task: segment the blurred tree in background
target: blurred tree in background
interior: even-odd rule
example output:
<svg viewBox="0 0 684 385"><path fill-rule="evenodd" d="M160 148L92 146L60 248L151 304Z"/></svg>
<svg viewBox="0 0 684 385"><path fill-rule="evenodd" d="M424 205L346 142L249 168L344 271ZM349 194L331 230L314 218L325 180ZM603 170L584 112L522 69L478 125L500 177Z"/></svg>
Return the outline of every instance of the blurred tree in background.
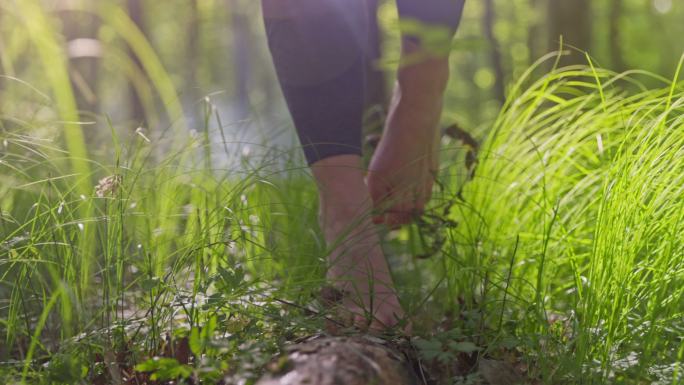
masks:
<svg viewBox="0 0 684 385"><path fill-rule="evenodd" d="M582 51L591 50L592 37L591 0L551 0L548 4L547 14L548 28L547 37L549 42L548 51L558 50L562 35L562 43L579 51L570 50L569 54L562 57L559 63L562 66L566 65L587 63Z"/></svg>
<svg viewBox="0 0 684 385"><path fill-rule="evenodd" d="M59 43L68 57L69 73L81 119L98 123L82 127L93 151L106 142L97 139L110 135L101 118L105 114L121 129L148 128L152 134L162 135L165 127L178 123L178 112L188 119L191 128L201 127L205 96L217 108L224 123L236 137L229 139L280 144L293 144L289 119L281 99L265 44L258 0L168 0L163 2L147 0L30 0L47 12L49 25L60 34ZM618 71L640 69L670 76L684 48L684 42L676 37L684 33L684 3L671 0L468 0L460 30L453 44L451 85L447 97L446 123L454 121L479 134L484 134L506 96L506 87L543 55L559 49L561 38L568 54L560 60L560 65L586 64L585 49L597 65ZM36 60L36 49L23 29L35 20L29 20L15 0L1 0L0 5L0 72L6 76L32 80L31 85L47 93L44 68L54 65ZM377 19L383 31L374 48L383 50L384 58L375 70L384 70L390 80L398 52L396 12L393 1L381 0ZM6 78L0 81L3 115L26 116L24 109L37 113L35 94ZM386 99L391 83L376 76L369 104ZM129 20L122 22L111 14L118 8ZM181 103L182 111L171 113L174 97ZM10 121L2 120L0 126L11 129ZM167 74L170 85L165 86L162 70ZM172 87L178 95L167 95ZM143 36L149 44L139 41Z"/></svg>

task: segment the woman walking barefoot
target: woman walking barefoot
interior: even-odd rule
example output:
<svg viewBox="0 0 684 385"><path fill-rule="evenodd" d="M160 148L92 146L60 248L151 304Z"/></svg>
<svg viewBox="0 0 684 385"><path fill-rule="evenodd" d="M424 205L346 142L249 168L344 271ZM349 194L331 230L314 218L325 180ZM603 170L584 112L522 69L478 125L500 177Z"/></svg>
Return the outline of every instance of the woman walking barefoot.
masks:
<svg viewBox="0 0 684 385"><path fill-rule="evenodd" d="M394 326L404 318L375 225L383 223L391 227L403 226L421 213L430 197L438 162L439 141L438 130L443 95L448 79L448 45L460 21L464 0L396 0L402 25L402 58L383 135L368 170L364 170L361 157L362 127L367 70L376 59L368 41L378 33L370 30L369 0L262 0L264 19L271 53L281 87L305 154L319 189L320 224L331 252L328 258L327 279L344 294L342 306L352 314L354 325L379 330Z"/></svg>

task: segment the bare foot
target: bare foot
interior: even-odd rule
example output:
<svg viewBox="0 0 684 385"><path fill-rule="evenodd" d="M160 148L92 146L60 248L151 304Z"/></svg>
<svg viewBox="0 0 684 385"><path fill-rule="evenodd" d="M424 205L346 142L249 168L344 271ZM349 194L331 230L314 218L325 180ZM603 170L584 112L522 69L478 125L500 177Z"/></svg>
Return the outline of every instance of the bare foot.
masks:
<svg viewBox="0 0 684 385"><path fill-rule="evenodd" d="M375 227L369 218L372 205L368 189L364 182L364 173L361 167L361 157L354 155L342 155L321 160L312 166L313 173L319 185L320 203L320 222L329 247L333 250L329 258L328 279L333 286L345 294L342 299L342 306L354 325L363 329L383 330L396 325L405 315L395 291L389 267L380 247L380 240Z"/></svg>
<svg viewBox="0 0 684 385"><path fill-rule="evenodd" d="M442 98L448 79L448 58L427 58L417 63L405 66L399 70L398 76L385 130L370 165L367 181L374 205L380 213L373 218L375 223L384 223L391 227L395 227L409 223L418 215L422 213L426 203L430 198L435 176L439 167L439 131L438 126L443 104Z"/></svg>

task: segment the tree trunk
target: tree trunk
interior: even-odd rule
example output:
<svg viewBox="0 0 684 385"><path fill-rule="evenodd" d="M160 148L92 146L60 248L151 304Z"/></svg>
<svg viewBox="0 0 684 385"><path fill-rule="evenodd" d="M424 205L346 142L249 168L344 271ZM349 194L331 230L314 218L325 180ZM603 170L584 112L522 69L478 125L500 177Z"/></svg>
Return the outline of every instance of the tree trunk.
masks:
<svg viewBox="0 0 684 385"><path fill-rule="evenodd" d="M98 37L101 20L88 10L88 3L70 2L60 2L56 11L62 23L62 31L66 45L66 50L68 61L68 69L71 86L78 110L79 120L84 121L93 121L93 115L99 113L98 78L102 53L102 47ZM92 125L83 126L84 138L87 144L96 144L101 143L101 133Z"/></svg>
<svg viewBox="0 0 684 385"><path fill-rule="evenodd" d="M63 33L66 41L69 60L69 69L72 86L81 117L86 112L97 113L99 108L97 93L97 87L99 64L101 57L101 45L97 38L101 22L98 18L80 8L70 8L65 8L58 10L63 26Z"/></svg>
<svg viewBox="0 0 684 385"><path fill-rule="evenodd" d="M505 101L504 73L499 45L494 33L495 13L495 8L493 0L484 0L485 11L483 17L484 18L483 23L485 35L487 38L490 48L490 57L491 65L495 75L494 90L494 96L502 105Z"/></svg>
<svg viewBox="0 0 684 385"><path fill-rule="evenodd" d="M186 114L192 122L197 121L199 102L200 97L198 88L197 75L198 66L200 55L200 40L198 0L192 0L189 2L190 12L187 22L186 37L187 35L185 57L186 61L184 70L185 74L183 91L186 109Z"/></svg>
<svg viewBox="0 0 684 385"><path fill-rule="evenodd" d="M257 383L257 385L299 385L303 384L322 385L409 385L418 384L417 380L404 355L386 341L370 336L342 337L329 337L315 336L302 343L290 346L282 357L278 358L267 366L268 374Z"/></svg>
<svg viewBox="0 0 684 385"><path fill-rule="evenodd" d="M283 355L274 359L266 368L268 373L258 381L257 385L392 385L409 385L446 383L444 380L462 376L477 375L476 383L486 385L510 385L527 383L521 371L508 362L479 357L466 353L460 353L447 363L437 359L427 360L420 358L417 349L406 342L397 340L391 342L367 335L340 337L330 337L318 335L306 339L302 342L287 347Z"/></svg>
<svg viewBox="0 0 684 385"><path fill-rule="evenodd" d="M610 29L609 33L610 45L610 52L613 69L619 72L624 71L625 67L621 46L621 30L620 25L623 12L623 0L611 0L610 22L609 23Z"/></svg>
<svg viewBox="0 0 684 385"><path fill-rule="evenodd" d="M134 128L145 124L146 117L142 101L134 86L129 85L130 105L130 117L136 126ZM129 15L133 23L146 35L146 28L144 20L144 11L142 3L142 0L127 0L127 7ZM142 68L142 64L136 54L129 49L129 55L138 68Z"/></svg>
<svg viewBox="0 0 684 385"><path fill-rule="evenodd" d="M562 36L563 46L563 50L568 51L568 54L563 56L559 62L559 66L565 66L575 64L586 64L586 59L583 54L590 49L592 33L591 14L591 0L548 0L548 15L547 19L549 27L549 51L559 50L559 46Z"/></svg>
<svg viewBox="0 0 684 385"><path fill-rule="evenodd" d="M1 73L7 76L15 76L11 68L6 68L8 67L3 57L4 55L0 54L0 73ZM6 86L6 78L0 78L0 108L3 107L3 101L4 93ZM0 53L5 49L5 44L2 37L2 33L4 32L2 28L3 18L0 14ZM0 119L0 129L4 129L2 119ZM0 348L0 357L4 357L2 354L2 348Z"/></svg>
<svg viewBox="0 0 684 385"><path fill-rule="evenodd" d="M528 27L528 35L527 39L528 51L529 54L528 59L530 65L540 58L542 55L548 52L539 53L539 48L540 24L538 19L539 5L539 0L529 0L529 6L530 12L532 12L535 16L533 20Z"/></svg>
<svg viewBox="0 0 684 385"><path fill-rule="evenodd" d="M250 114L249 85L249 81L252 75L251 56L251 50L250 21L248 17L240 6L239 0L229 0L229 9L231 17L232 41L233 50L232 55L234 62L234 82L235 86L234 93L238 115L240 119L246 118Z"/></svg>

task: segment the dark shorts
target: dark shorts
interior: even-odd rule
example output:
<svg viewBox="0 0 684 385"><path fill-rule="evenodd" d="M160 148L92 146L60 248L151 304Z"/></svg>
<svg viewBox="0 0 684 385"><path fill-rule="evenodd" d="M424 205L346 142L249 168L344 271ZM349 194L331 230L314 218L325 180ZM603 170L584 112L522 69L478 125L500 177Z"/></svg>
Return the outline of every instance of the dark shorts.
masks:
<svg viewBox="0 0 684 385"><path fill-rule="evenodd" d="M366 85L368 81L368 70L378 58L373 38L378 36L373 19L378 0L262 0L266 30L275 68L307 160L310 164L327 157L345 154L361 154L362 121L365 107ZM459 24L465 0L396 0L400 15L403 37L424 45L449 43Z"/></svg>

